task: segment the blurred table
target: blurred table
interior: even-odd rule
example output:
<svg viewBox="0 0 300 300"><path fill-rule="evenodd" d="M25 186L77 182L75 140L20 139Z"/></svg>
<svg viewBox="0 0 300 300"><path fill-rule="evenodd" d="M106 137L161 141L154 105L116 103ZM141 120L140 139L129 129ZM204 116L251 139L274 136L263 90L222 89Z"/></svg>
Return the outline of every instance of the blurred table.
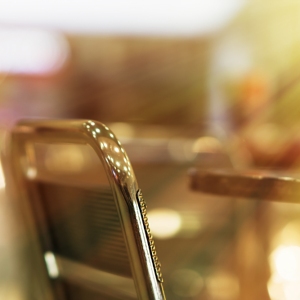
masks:
<svg viewBox="0 0 300 300"><path fill-rule="evenodd" d="M288 203L300 203L300 179L296 177L286 176L276 172L256 171L250 171L214 170L202 170L192 169L190 172L190 185L193 190L205 193L223 196L258 199L264 200L277 201Z"/></svg>

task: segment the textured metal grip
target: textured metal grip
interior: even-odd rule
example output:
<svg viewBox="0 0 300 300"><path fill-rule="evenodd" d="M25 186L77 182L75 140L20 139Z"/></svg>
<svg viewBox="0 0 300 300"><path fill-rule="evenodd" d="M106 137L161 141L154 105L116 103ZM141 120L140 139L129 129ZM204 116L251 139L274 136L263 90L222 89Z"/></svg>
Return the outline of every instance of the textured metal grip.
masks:
<svg viewBox="0 0 300 300"><path fill-rule="evenodd" d="M159 282L163 282L163 279L161 271L161 265L158 259L157 255L153 238L151 233L147 216L147 212L146 210L147 208L145 200L143 198L141 190L138 190L137 194L137 198L139 203L142 215L145 228L151 253L154 266L157 278Z"/></svg>

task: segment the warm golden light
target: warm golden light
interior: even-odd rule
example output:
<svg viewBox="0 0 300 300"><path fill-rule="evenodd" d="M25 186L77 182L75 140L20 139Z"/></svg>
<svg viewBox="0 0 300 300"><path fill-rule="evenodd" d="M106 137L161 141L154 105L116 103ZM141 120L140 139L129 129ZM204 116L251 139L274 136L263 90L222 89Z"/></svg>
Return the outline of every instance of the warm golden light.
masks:
<svg viewBox="0 0 300 300"><path fill-rule="evenodd" d="M198 153L204 152L207 153L213 153L222 151L222 145L220 142L220 141L213 137L208 136L204 136L204 137L199 138L194 142L193 147L193 152Z"/></svg>
<svg viewBox="0 0 300 300"><path fill-rule="evenodd" d="M300 246L290 245L292 246L280 246L276 249L274 251L271 255L271 264L274 270L283 280L290 281L295 281L300 280Z"/></svg>
<svg viewBox="0 0 300 300"><path fill-rule="evenodd" d="M258 125L248 133L249 138L255 147L259 150L270 155L278 153L286 144L289 137L284 133L284 129L277 124L273 123L262 124Z"/></svg>
<svg viewBox="0 0 300 300"><path fill-rule="evenodd" d="M194 140L192 139L181 138L177 139L172 139L168 144L168 148L170 156L176 161L180 162L191 161L196 157L196 155L193 150L193 148Z"/></svg>
<svg viewBox="0 0 300 300"><path fill-rule="evenodd" d="M6 186L5 181L5 180L1 164L0 162L0 189L5 188L5 184Z"/></svg>
<svg viewBox="0 0 300 300"><path fill-rule="evenodd" d="M173 293L181 297L194 297L200 294L204 286L204 282L202 277L196 271L188 269L179 269L172 273L170 278L170 282Z"/></svg>
<svg viewBox="0 0 300 300"><path fill-rule="evenodd" d="M49 251L44 254L44 257L46 264L49 276L52 278L57 278L59 275L59 270L57 264L56 259L53 253Z"/></svg>
<svg viewBox="0 0 300 300"><path fill-rule="evenodd" d="M113 132L120 138L120 137L125 138L133 138L135 134L135 130L134 126L131 125L127 123L116 122L118 123L113 123L109 124L110 127Z"/></svg>
<svg viewBox="0 0 300 300"><path fill-rule="evenodd" d="M29 166L26 171L26 174L27 178L32 180L36 178L37 174L37 169L35 167L31 166Z"/></svg>
<svg viewBox="0 0 300 300"><path fill-rule="evenodd" d="M300 247L300 221L298 220L290 222L282 229L282 230L276 238L275 241L276 243L276 239L278 244L287 245L299 245Z"/></svg>
<svg viewBox="0 0 300 300"><path fill-rule="evenodd" d="M182 221L181 217L179 213L173 210L160 208L161 209L157 209L149 211L148 216L149 221L151 229L153 236L157 238L164 239L170 238L174 236L180 231L182 223Z"/></svg>
<svg viewBox="0 0 300 300"><path fill-rule="evenodd" d="M268 283L268 290L271 300L296 300L300 299L300 246L296 245L279 245L272 253L270 257L270 263L273 274L270 279Z"/></svg>
<svg viewBox="0 0 300 300"><path fill-rule="evenodd" d="M85 162L85 157L83 151L78 146L70 145L53 145L47 150L45 160L45 164L46 168L50 171L59 172L68 172L66 173L75 172L81 172L84 167Z"/></svg>
<svg viewBox="0 0 300 300"><path fill-rule="evenodd" d="M271 299L272 300L286 300L284 292L284 285L282 281L278 276L274 275L270 278L270 279L268 283L268 292Z"/></svg>
<svg viewBox="0 0 300 300"><path fill-rule="evenodd" d="M218 271L207 278L206 283L209 295L213 298L211 299L220 300L230 300L237 299L239 292L239 283L237 277L232 274L229 273L224 271Z"/></svg>

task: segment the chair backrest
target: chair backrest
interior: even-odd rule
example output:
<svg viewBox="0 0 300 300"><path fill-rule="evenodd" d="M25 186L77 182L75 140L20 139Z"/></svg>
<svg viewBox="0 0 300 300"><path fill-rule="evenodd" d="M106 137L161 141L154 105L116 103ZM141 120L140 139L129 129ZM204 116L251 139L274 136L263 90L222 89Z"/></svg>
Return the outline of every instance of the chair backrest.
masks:
<svg viewBox="0 0 300 300"><path fill-rule="evenodd" d="M152 300L165 299L159 262L157 257L146 214L146 204L138 187L131 164L121 144L107 126L95 121L28 121L20 122L13 130L4 156L9 160L13 183L9 185L27 220L28 228L26 234L30 256L31 281L38 281L36 299L70 299L74 300L89 299L139 299Z"/></svg>

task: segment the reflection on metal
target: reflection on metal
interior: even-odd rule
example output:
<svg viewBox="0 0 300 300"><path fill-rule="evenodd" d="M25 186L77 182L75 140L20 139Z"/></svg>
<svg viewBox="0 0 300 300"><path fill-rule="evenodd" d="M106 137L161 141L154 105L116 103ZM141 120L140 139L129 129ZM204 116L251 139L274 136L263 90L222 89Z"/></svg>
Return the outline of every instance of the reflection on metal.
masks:
<svg viewBox="0 0 300 300"><path fill-rule="evenodd" d="M137 198L139 202L140 207L144 223L145 228L147 233L148 241L154 265L154 267L156 271L157 278L159 282L163 282L163 279L161 271L161 265L158 259L154 242L153 238L151 234L148 220L147 215L147 210L146 212L147 207L145 202L143 198L141 190L140 189L137 193Z"/></svg>
<svg viewBox="0 0 300 300"><path fill-rule="evenodd" d="M51 277L49 278L57 278L59 275L59 270L57 264L56 258L52 252L49 251L44 254L44 257L46 264L49 276Z"/></svg>
<svg viewBox="0 0 300 300"><path fill-rule="evenodd" d="M68 282L74 283L84 287L91 288L103 292L127 299L136 299L136 294L135 290L134 281L130 278L125 277L101 271L97 269L78 263L72 261L58 255L55 256L59 270L60 278L64 279Z"/></svg>
<svg viewBox="0 0 300 300"><path fill-rule="evenodd" d="M65 173L59 177L59 172L48 171L45 165L42 173L40 169L37 153L37 145L43 144L50 145L64 144L79 145L86 145L91 148L101 164L104 172L98 171L92 177L84 175L84 184L90 180L97 184L93 177L100 177L104 175L114 199L120 222L130 262L131 270L137 293L139 299L148 300L161 300L165 299L160 271L160 266L156 254L153 242L149 237L149 228L145 224L145 212L144 207L141 215L140 203L136 196L139 189L129 160L121 144L109 128L99 122L76 120L50 121L40 120L42 121L27 121L21 122L13 129L10 144L10 159L18 185L16 189L22 196L22 200L28 199L28 205L37 205L36 209L43 215L43 209L40 205L41 198L39 185L44 182L59 182L63 185L67 182L74 184L74 180L77 176L77 169L72 172L73 177ZM37 172L28 179L28 170L33 166ZM47 258L53 268L53 257L48 255ZM52 268L52 277L56 276ZM76 184L81 181L77 179ZM55 166L60 165L55 162Z"/></svg>
<svg viewBox="0 0 300 300"><path fill-rule="evenodd" d="M288 203L300 203L300 179L277 175L273 173L269 173L257 171L238 172L228 171L202 171L193 169L190 173L190 185L193 190L200 192L223 196L236 197L249 198L278 201Z"/></svg>

